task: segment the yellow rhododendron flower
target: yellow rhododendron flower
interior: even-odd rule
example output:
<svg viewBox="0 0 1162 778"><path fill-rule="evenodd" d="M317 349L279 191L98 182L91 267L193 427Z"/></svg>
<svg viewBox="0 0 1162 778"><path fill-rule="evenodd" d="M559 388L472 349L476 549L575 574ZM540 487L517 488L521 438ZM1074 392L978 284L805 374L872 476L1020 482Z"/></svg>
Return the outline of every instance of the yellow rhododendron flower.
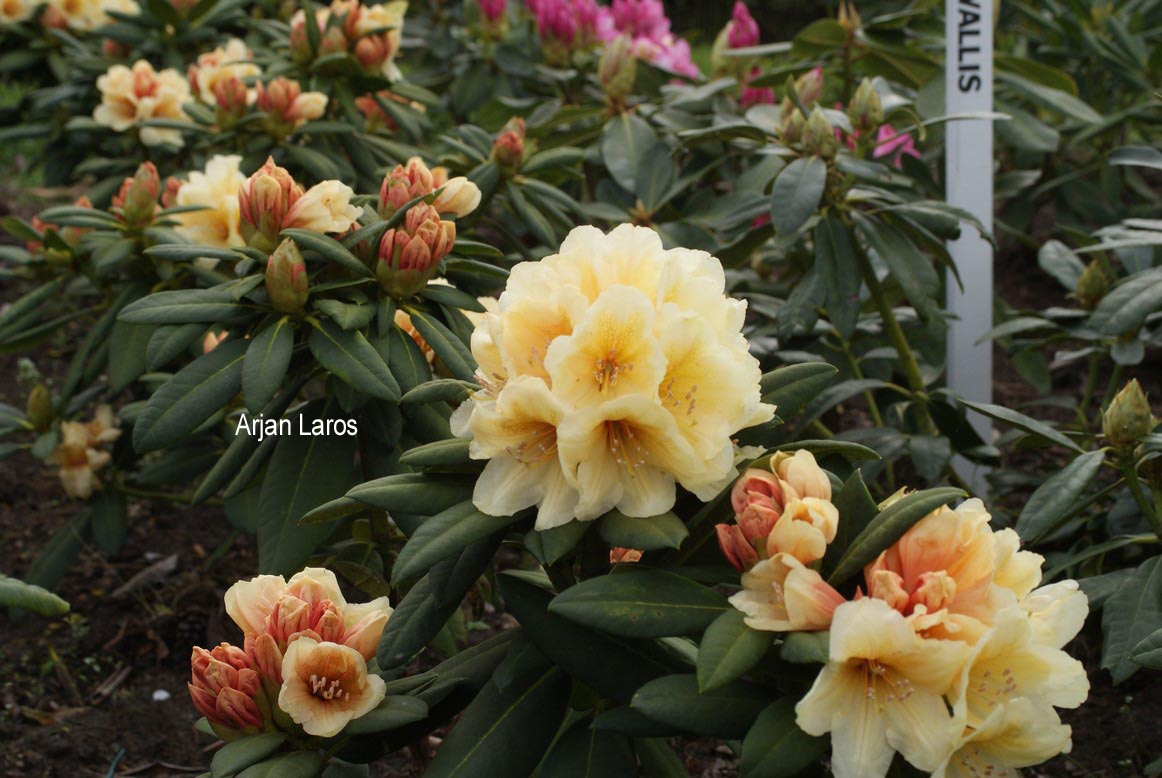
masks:
<svg viewBox="0 0 1162 778"><path fill-rule="evenodd" d="M204 172L194 171L189 174L188 180L180 185L175 198L175 205L182 206L196 205L205 207L201 210L185 212L175 215L179 223L175 230L199 245L220 248L230 248L246 245L240 231L239 189L247 180L239 168L242 157L237 155L216 155L208 161ZM211 260L210 268L217 260Z"/></svg>
<svg viewBox="0 0 1162 778"><path fill-rule="evenodd" d="M180 120L185 118L183 106L190 98L187 81L174 69L164 69L157 72L147 60L137 60L131 69L123 65L114 65L103 75L98 78L96 84L101 94L101 102L93 111L93 120L121 133L131 129L148 119L165 119ZM141 127L138 136L144 145L168 144L178 146L184 145L180 130L154 127Z"/></svg>
<svg viewBox="0 0 1162 778"><path fill-rule="evenodd" d="M544 530L577 519L592 520L615 508L630 516L648 517L672 508L678 485L708 500L735 477L735 432L773 418L774 407L762 403L759 396L760 369L741 333L745 303L726 297L722 265L709 254L681 249L664 250L659 236L648 228L624 225L606 234L590 226L573 229L556 255L514 267L496 312L487 313L477 325L471 341L482 389L456 411L452 421L454 433L472 439L471 456L489 461L475 488L474 503L483 511L502 515L538 505L537 527Z"/></svg>
<svg viewBox="0 0 1162 778"><path fill-rule="evenodd" d="M741 576L742 590L732 596L729 602L745 615L744 621L751 629L770 631L807 631L824 630L830 626L835 609L846 601L835 589L825 582L818 572L805 566L791 554L781 553L758 563Z"/></svg>
<svg viewBox="0 0 1162 778"><path fill-rule="evenodd" d="M112 409L107 405L98 406L94 419L87 423L66 421L61 424L59 442L47 461L59 465L59 476L66 493L72 498L87 499L102 486L96 473L109 464L112 458L104 446L117 440L122 432L116 428Z"/></svg>
<svg viewBox="0 0 1162 778"><path fill-rule="evenodd" d="M139 14L139 6L132 0L48 0L45 15L45 22L47 26L67 28L74 31L89 32L111 22L110 11L130 15Z"/></svg>
<svg viewBox="0 0 1162 778"><path fill-rule="evenodd" d="M320 642L304 635L291 642L283 659L282 670L283 682L278 697L278 706L310 735L321 737L331 737L339 734L349 722L366 714L382 702L386 695L386 684L380 676L369 674L363 655L350 647L329 642Z"/></svg>
<svg viewBox="0 0 1162 778"><path fill-rule="evenodd" d="M831 732L832 769L837 778L865 778L885 775L896 750L918 769L931 771L940 767L957 745L964 730L964 720L950 712L943 696L961 674L972 649L964 642L923 638L914 631L905 617L881 600L866 598L840 605L835 611L830 633L829 660L806 695L796 705L798 727L815 737Z"/></svg>
<svg viewBox="0 0 1162 778"><path fill-rule="evenodd" d="M1032 766L1045 761L1060 753L1068 753L1071 749L1071 727L1062 724L1053 708L1045 705L1037 705L1025 698L1016 698L995 709L979 726L968 731L961 744L949 758L947 764L933 773L934 778L1019 778L1018 768Z"/></svg>
<svg viewBox="0 0 1162 778"><path fill-rule="evenodd" d="M31 15L36 5L30 0L0 0L0 21L11 24L19 23L28 19Z"/></svg>
<svg viewBox="0 0 1162 778"><path fill-rule="evenodd" d="M261 69L253 62L254 56L243 40L233 37L223 46L199 56L195 64L190 65L188 75L191 88L195 95L208 105L214 105L217 99L215 90L219 83L235 78L241 81L253 80L261 73ZM248 102L253 102L255 97L254 90L248 90Z"/></svg>
<svg viewBox="0 0 1162 778"><path fill-rule="evenodd" d="M362 209L350 203L354 193L350 187L336 180L328 180L319 183L307 190L290 208L285 218L287 226L323 233L343 233L350 229L362 214Z"/></svg>

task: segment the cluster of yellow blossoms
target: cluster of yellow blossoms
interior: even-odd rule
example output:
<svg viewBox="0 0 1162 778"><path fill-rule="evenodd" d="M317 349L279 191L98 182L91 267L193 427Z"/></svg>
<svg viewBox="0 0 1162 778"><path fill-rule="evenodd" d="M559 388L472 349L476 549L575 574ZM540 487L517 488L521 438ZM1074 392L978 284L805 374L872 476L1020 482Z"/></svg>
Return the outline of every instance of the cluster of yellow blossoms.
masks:
<svg viewBox="0 0 1162 778"><path fill-rule="evenodd" d="M59 476L66 493L72 498L87 499L92 496L93 491L101 488L101 483L96 474L111 462L112 455L105 447L119 438L122 431L116 427L116 421L109 405L103 405L98 407L93 419L87 423L67 421L61 423L59 442L47 461L59 466Z"/></svg>
<svg viewBox="0 0 1162 778"><path fill-rule="evenodd" d="M538 530L598 517L615 508L629 516L646 517L663 513L675 505L676 484L708 500L735 477L735 432L773 418L773 407L760 402L760 370L741 333L746 303L727 297L720 261L705 252L664 248L656 231L626 224L606 234L590 226L573 229L555 256L514 266L496 311L485 314L474 330L472 346L482 387L452 416L453 433L471 439L471 457L489 460L475 487L474 504L487 514L506 515L536 505Z"/></svg>
<svg viewBox="0 0 1162 778"><path fill-rule="evenodd" d="M741 591L730 599L752 628L777 631L830 630L828 662L796 709L798 725L810 735L832 734L832 768L838 777L885 775L896 751L916 767L939 776L1017 776L1016 768L1034 765L1070 748L1070 728L1061 723L1054 707L1078 707L1090 688L1082 665L1061 650L1083 627L1089 604L1074 580L1040 586L1042 556L1019 549L1019 537L1011 530L993 531L981 500L971 499L954 509L943 507L926 516L864 569L864 587L848 602L810 566L823 555L841 519L830 501L830 483L806 451L772 460L773 470L748 470L732 493L737 522L718 528L724 554L743 571Z"/></svg>
<svg viewBox="0 0 1162 778"><path fill-rule="evenodd" d="M368 672L367 662L374 657L380 636L392 611L385 596L363 604L346 603L333 573L321 568L307 568L287 581L281 576L264 575L235 584L225 593L226 612L244 633L243 648L224 643L212 649L194 648L191 658L192 677L188 687L194 704L223 739L277 729L321 737L337 736L351 721L368 713L382 702L386 693L384 679Z"/></svg>

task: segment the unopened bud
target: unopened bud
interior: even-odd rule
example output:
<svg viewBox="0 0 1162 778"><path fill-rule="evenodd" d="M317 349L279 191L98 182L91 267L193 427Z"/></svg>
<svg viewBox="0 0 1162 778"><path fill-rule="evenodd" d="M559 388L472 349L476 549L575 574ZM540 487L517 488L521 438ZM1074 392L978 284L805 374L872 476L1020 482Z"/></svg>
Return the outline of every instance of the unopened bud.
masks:
<svg viewBox="0 0 1162 778"><path fill-rule="evenodd" d="M380 188L379 212L382 217L389 218L407 203L416 198L431 194L436 186L433 171L418 157L411 157L406 166L398 165L385 176Z"/></svg>
<svg viewBox="0 0 1162 778"><path fill-rule="evenodd" d="M1094 261L1087 266L1079 277L1075 294L1076 298L1083 308L1090 310L1094 310L1108 292L1110 284L1108 279L1098 262Z"/></svg>
<svg viewBox="0 0 1162 778"><path fill-rule="evenodd" d="M1142 440L1153 428L1155 420L1147 398L1136 379L1128 382L1115 397L1103 414L1103 433L1113 446L1121 448L1133 446Z"/></svg>
<svg viewBox="0 0 1162 778"><path fill-rule="evenodd" d="M442 215L452 215L458 218L465 217L477 208L481 200L482 194L476 184L464 177L460 176L435 185L442 190L432 204L436 211Z"/></svg>
<svg viewBox="0 0 1162 778"><path fill-rule="evenodd" d="M285 239L269 258L265 275L265 284L272 306L280 312L296 314L301 312L309 295L309 281L303 257L297 245L290 239Z"/></svg>
<svg viewBox="0 0 1162 778"><path fill-rule="evenodd" d="M526 149L525 145L526 135L525 121L521 118L517 117L510 120L494 142L490 158L497 162L503 175L510 178L520 172L525 156Z"/></svg>
<svg viewBox="0 0 1162 778"><path fill-rule="evenodd" d="M822 67L817 66L800 76L795 82L795 90L801 104L805 107L809 108L823 97L825 83Z"/></svg>
<svg viewBox="0 0 1162 778"><path fill-rule="evenodd" d="M264 251L271 251L277 246L279 233L284 228L288 213L305 191L285 169L275 164L272 158L268 158L265 164L247 179L239 189L240 231L249 245Z"/></svg>
<svg viewBox="0 0 1162 778"><path fill-rule="evenodd" d="M799 109L793 109L784 119L780 128L780 136L785 144L793 144L797 143L802 139L806 126L806 119Z"/></svg>
<svg viewBox="0 0 1162 778"><path fill-rule="evenodd" d="M29 392L26 403L26 415L28 420L38 432L47 430L54 417L51 396L46 386L42 383L37 383Z"/></svg>
<svg viewBox="0 0 1162 778"><path fill-rule="evenodd" d="M215 97L217 122L222 128L227 129L231 127L248 112L250 95L246 86L238 77L233 76L219 80L214 85L213 89Z"/></svg>
<svg viewBox="0 0 1162 778"><path fill-rule="evenodd" d="M826 116L820 108L816 105L808 119L803 133L802 144L805 150L809 153L815 154L825 159L833 158L838 150L838 140L831 125Z"/></svg>
<svg viewBox="0 0 1162 778"><path fill-rule="evenodd" d="M861 18L854 5L855 4L845 1L840 4L838 11L837 18L838 23L851 35L860 29L861 25Z"/></svg>
<svg viewBox="0 0 1162 778"><path fill-rule="evenodd" d="M848 114L855 131L862 135L873 136L883 122L884 114L881 97L869 79L864 79L858 87L848 108Z"/></svg>
<svg viewBox="0 0 1162 778"><path fill-rule="evenodd" d="M118 193L112 200L112 208L119 209L122 220L131 227L140 228L148 225L153 219L161 189L160 176L153 162L146 162L140 165L134 176L124 179L122 186Z"/></svg>
<svg viewBox="0 0 1162 778"><path fill-rule="evenodd" d="M613 105L622 105L627 97L632 93L636 78L637 62L631 37L622 35L609 42L602 53L599 64L598 74L604 93Z"/></svg>
<svg viewBox="0 0 1162 778"><path fill-rule="evenodd" d="M455 222L442 220L434 207L421 203L408 210L402 226L387 231L379 243L376 274L382 288L397 300L407 299L418 293L437 272L439 263L451 250L456 238Z"/></svg>

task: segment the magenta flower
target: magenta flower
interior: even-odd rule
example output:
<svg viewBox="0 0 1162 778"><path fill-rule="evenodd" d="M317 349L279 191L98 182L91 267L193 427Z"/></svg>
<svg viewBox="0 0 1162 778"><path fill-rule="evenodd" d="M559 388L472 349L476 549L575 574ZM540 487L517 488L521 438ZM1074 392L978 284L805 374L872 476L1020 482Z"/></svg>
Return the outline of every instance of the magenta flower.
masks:
<svg viewBox="0 0 1162 778"><path fill-rule="evenodd" d="M728 35L728 44L730 48L744 48L757 45L760 41L760 33L758 25L742 0L736 0L732 13L732 18Z"/></svg>
<svg viewBox="0 0 1162 778"><path fill-rule="evenodd" d="M499 20L505 15L507 0L478 0L479 9L483 18L491 22L495 22Z"/></svg>
<svg viewBox="0 0 1162 778"><path fill-rule="evenodd" d="M905 155L920 159L921 155L916 147L913 137L907 133L897 134L891 125L885 124L880 126L877 134L876 143L872 153L873 158L878 159L892 155L892 165L898 169L902 167L902 160Z"/></svg>
<svg viewBox="0 0 1162 778"><path fill-rule="evenodd" d="M662 45L670 32L670 23L661 0L613 0L609 10L617 34L627 34L634 38L645 38Z"/></svg>

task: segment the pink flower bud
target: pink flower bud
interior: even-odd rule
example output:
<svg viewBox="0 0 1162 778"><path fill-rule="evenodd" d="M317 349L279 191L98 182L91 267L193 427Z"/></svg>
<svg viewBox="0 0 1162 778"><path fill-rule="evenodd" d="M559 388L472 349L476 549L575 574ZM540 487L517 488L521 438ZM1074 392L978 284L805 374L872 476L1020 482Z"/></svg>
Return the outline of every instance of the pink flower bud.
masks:
<svg viewBox="0 0 1162 778"><path fill-rule="evenodd" d="M217 111L217 122L224 127L230 127L247 113L249 106L250 94L245 84L234 75L216 82L213 89Z"/></svg>
<svg viewBox="0 0 1162 778"><path fill-rule="evenodd" d="M157 203L160 192L160 179L156 166L148 161L140 165L135 175L124 179L122 186L117 195L113 197L111 204L114 209L120 209L120 218L131 227L140 228L149 224L152 220L157 209Z"/></svg>
<svg viewBox="0 0 1162 778"><path fill-rule="evenodd" d="M757 45L760 41L760 33L758 25L742 0L736 0L732 12L732 18L729 25L728 42L730 48L745 48Z"/></svg>
<svg viewBox="0 0 1162 778"><path fill-rule="evenodd" d="M407 166L398 165L385 176L380 189L379 212L384 218L388 218L413 199L430 194L435 190L435 182L433 173L419 156L408 159Z"/></svg>
<svg viewBox="0 0 1162 778"><path fill-rule="evenodd" d="M307 121L321 117L325 111L328 99L325 94L317 92L303 92L298 82L284 77L278 77L265 85L257 84L257 108L267 115L267 127L275 136L286 136Z"/></svg>
<svg viewBox="0 0 1162 778"><path fill-rule="evenodd" d="M406 299L417 293L437 271L439 262L451 249L455 242L456 231L454 222L441 220L438 212L431 206L422 203L410 208L405 217L403 226L388 230L380 241L377 268L377 276L383 288L395 299Z"/></svg>
<svg viewBox="0 0 1162 778"><path fill-rule="evenodd" d="M286 218L291 209L304 193L303 189L293 178L287 170L275 164L269 156L267 162L247 179L239 191L239 202L242 234L249 244L264 250L272 250L277 243L279 234L286 225Z"/></svg>
<svg viewBox="0 0 1162 778"><path fill-rule="evenodd" d="M507 177L511 177L519 173L525 157L526 149L525 143L526 135L525 123L522 118L517 117L510 120L494 142L491 153L491 157L499 166L502 173Z"/></svg>
<svg viewBox="0 0 1162 778"><path fill-rule="evenodd" d="M191 657L191 680L188 687L194 706L212 723L235 735L262 731L266 726L265 710L270 710L261 689L261 679L244 651L234 646L224 643L210 650L194 647Z"/></svg>
<svg viewBox="0 0 1162 778"><path fill-rule="evenodd" d="M632 40L627 36L620 36L607 43L600 59L598 74L604 92L611 104L617 106L622 105L627 97L632 93L636 79L637 63Z"/></svg>

